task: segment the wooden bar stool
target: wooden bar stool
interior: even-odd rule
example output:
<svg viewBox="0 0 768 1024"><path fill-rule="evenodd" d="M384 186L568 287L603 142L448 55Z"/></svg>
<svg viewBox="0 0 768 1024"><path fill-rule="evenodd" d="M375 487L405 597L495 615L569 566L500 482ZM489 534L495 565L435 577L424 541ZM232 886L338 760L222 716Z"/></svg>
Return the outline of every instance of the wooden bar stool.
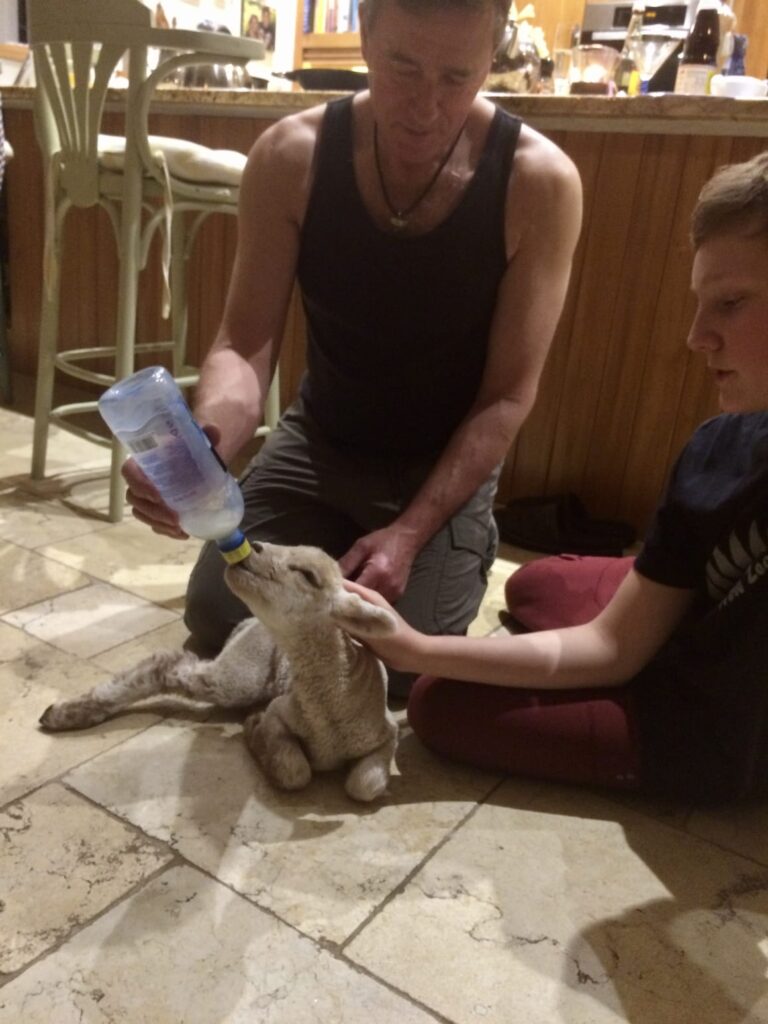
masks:
<svg viewBox="0 0 768 1024"><path fill-rule="evenodd" d="M181 386L195 384L197 372L186 365L186 259L201 221L214 212L236 214L245 155L231 151L213 150L185 140L148 135L148 113L152 97L160 81L183 66L209 63L241 65L264 56L263 42L211 32L152 29L150 10L137 0L28 0L28 25L36 76L36 128L45 163L45 237L42 303L31 477L44 478L48 432L52 423L98 444L112 446L108 518L115 523L123 517L124 490L120 469L125 454L121 446L72 421L70 417L95 410L96 400L55 406L53 400L55 370L104 388L134 371L137 352L171 352L173 374ZM63 224L70 207L89 207L99 205L107 211L117 242L119 268L114 344L67 350L59 345L59 295ZM137 344L135 338L139 271L146 263L150 243L157 230L162 235L163 315L170 318L171 339ZM99 133L107 90L115 70L126 55L128 59L125 136L112 136ZM275 372L259 434L272 430L279 416L279 380ZM107 357L113 361L111 374L89 368L87 364ZM147 54L151 46L161 51L156 68L150 71Z"/></svg>

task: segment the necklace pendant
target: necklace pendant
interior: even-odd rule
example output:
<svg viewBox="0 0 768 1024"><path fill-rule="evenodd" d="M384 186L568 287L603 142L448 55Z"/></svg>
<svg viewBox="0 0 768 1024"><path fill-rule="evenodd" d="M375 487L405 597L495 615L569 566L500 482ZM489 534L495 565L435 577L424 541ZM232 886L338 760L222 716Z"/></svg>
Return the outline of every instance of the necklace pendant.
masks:
<svg viewBox="0 0 768 1024"><path fill-rule="evenodd" d="M408 226L408 220L402 215L398 213L393 213L390 217L390 223L395 230L400 231L405 230Z"/></svg>

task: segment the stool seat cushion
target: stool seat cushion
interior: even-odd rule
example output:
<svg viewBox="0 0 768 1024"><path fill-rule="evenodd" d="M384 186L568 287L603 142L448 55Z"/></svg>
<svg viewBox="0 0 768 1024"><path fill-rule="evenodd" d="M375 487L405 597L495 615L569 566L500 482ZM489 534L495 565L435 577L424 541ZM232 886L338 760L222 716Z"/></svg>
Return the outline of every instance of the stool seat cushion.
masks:
<svg viewBox="0 0 768 1024"><path fill-rule="evenodd" d="M188 140L158 136L149 136L148 140L151 151L163 154L169 171L172 176L194 183L238 187L248 158L237 151L213 149ZM100 134L97 140L100 165L107 170L122 171L124 166L125 150L125 137Z"/></svg>

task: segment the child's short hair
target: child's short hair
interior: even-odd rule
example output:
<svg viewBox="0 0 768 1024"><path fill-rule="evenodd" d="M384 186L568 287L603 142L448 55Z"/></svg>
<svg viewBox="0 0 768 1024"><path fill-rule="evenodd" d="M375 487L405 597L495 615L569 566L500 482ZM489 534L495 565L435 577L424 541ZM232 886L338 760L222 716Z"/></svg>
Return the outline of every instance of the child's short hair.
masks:
<svg viewBox="0 0 768 1024"><path fill-rule="evenodd" d="M768 150L746 162L724 166L718 170L702 189L692 216L691 238L695 250L711 237L732 232L742 232L750 236L764 235L768 241Z"/></svg>

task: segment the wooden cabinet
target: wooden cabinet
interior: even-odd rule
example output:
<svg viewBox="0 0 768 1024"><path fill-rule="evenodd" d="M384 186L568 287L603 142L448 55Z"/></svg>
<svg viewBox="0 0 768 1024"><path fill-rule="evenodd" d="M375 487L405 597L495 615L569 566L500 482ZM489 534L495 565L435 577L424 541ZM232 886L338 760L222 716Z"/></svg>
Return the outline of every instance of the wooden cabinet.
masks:
<svg viewBox="0 0 768 1024"><path fill-rule="evenodd" d="M341 32L337 33L321 33L301 34L296 66L312 68L350 68L362 66L363 62L360 46L360 37L358 32Z"/></svg>

